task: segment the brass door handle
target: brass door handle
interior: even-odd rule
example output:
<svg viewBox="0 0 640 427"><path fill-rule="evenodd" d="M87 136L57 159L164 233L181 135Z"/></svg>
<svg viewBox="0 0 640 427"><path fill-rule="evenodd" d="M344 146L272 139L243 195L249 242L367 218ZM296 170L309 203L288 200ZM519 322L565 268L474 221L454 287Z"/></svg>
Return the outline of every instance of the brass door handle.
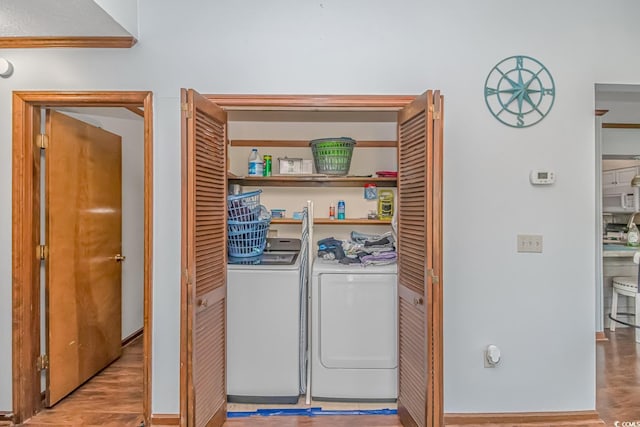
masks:
<svg viewBox="0 0 640 427"><path fill-rule="evenodd" d="M423 305L424 302L422 297L415 297L413 301L414 305L418 306L419 305Z"/></svg>
<svg viewBox="0 0 640 427"><path fill-rule="evenodd" d="M115 261L117 262L121 262L125 261L126 257L126 256L120 254L116 254L114 257Z"/></svg>
<svg viewBox="0 0 640 427"><path fill-rule="evenodd" d="M208 307L208 299L206 298L202 298L204 299L199 299L197 304L198 304L199 307Z"/></svg>

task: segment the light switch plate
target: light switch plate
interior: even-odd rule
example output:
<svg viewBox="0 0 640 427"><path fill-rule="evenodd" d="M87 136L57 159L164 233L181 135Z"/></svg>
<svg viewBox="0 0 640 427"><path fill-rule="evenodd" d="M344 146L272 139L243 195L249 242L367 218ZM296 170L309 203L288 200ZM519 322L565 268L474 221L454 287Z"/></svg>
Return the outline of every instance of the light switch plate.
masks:
<svg viewBox="0 0 640 427"><path fill-rule="evenodd" d="M534 253L543 253L543 235L529 235L519 234L517 237L517 252Z"/></svg>

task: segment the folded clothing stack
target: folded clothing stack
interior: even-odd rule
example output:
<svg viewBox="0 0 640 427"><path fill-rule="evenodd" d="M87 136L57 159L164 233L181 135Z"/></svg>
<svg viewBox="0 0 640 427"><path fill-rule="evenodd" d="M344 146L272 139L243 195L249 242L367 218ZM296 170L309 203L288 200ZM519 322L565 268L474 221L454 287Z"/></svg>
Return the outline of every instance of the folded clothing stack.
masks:
<svg viewBox="0 0 640 427"><path fill-rule="evenodd" d="M328 260L340 260L344 258L345 254L343 248L342 249L343 241L330 237L318 241L318 257Z"/></svg>
<svg viewBox="0 0 640 427"><path fill-rule="evenodd" d="M383 265L395 263L397 259L397 254L395 250L395 240L391 232L378 235L362 233L356 231L352 231L350 241L344 241L338 240L332 237L320 240L318 243L318 257L328 260L336 260L343 264Z"/></svg>

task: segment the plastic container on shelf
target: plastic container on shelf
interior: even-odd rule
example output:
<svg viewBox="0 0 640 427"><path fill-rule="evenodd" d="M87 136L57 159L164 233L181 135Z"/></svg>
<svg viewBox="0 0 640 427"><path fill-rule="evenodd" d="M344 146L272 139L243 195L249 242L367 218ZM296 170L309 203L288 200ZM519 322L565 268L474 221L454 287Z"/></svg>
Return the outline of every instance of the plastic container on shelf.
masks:
<svg viewBox="0 0 640 427"><path fill-rule="evenodd" d="M256 148L253 148L248 159L248 176L263 176L263 161Z"/></svg>
<svg viewBox="0 0 640 427"><path fill-rule="evenodd" d="M364 185L364 198L367 200L376 200L378 196L376 184L372 183L368 183Z"/></svg>
<svg viewBox="0 0 640 427"><path fill-rule="evenodd" d="M317 173L331 175L348 175L353 149L356 144L354 139L346 137L339 138L325 138L312 140L309 144L311 147Z"/></svg>
<svg viewBox="0 0 640 427"><path fill-rule="evenodd" d="M340 200L338 203L337 208L337 219L340 220L344 220L346 217L345 206L345 202L344 200Z"/></svg>

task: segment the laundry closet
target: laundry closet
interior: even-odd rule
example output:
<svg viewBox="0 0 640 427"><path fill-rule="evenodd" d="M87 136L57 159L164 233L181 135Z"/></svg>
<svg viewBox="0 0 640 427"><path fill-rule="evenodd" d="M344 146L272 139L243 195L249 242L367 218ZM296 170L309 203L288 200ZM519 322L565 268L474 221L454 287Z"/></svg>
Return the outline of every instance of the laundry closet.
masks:
<svg viewBox="0 0 640 427"><path fill-rule="evenodd" d="M227 351L240 355L265 352L285 338L276 329L269 337L258 319L244 324L242 335L233 323L284 299L275 292L270 299L268 272L251 277L255 293L260 302L248 311L247 316L234 316L230 311L239 301L256 303L250 287L243 288L242 298L233 296L237 280L227 265L227 253L219 250L227 245L226 206L228 193L260 193L260 203L278 215L270 219L269 232L272 241L300 240L299 261L300 294L281 307L296 307L288 318L299 324L297 374L300 395L320 400L397 400L400 420L427 425L441 417L442 409L442 146L443 99L438 91L428 91L418 96L371 95L331 96L200 95L192 90L184 90L182 102L183 126L183 245L181 385L187 392L181 408L194 425L225 419L227 395L242 369L229 369L239 357L228 358ZM398 264L380 269L346 266L335 268L325 261L316 259L318 241L328 237L346 239L352 231L378 236L391 231L391 219L372 218L379 201L364 197L365 186L394 191L397 227ZM356 140L348 175L281 174L280 163L293 159L313 160L308 141L328 137L348 137ZM247 176L247 162L252 149L272 157L272 176ZM252 333L263 342L258 347L241 350L227 348ZM345 219L330 218L329 209L340 201L345 201ZM262 386L244 396L250 400L271 393ZM378 171L398 171L398 177L378 176ZM289 400L296 394L291 384L286 395ZM274 290L283 280L273 279ZM251 376L247 376L247 386L251 392Z"/></svg>

